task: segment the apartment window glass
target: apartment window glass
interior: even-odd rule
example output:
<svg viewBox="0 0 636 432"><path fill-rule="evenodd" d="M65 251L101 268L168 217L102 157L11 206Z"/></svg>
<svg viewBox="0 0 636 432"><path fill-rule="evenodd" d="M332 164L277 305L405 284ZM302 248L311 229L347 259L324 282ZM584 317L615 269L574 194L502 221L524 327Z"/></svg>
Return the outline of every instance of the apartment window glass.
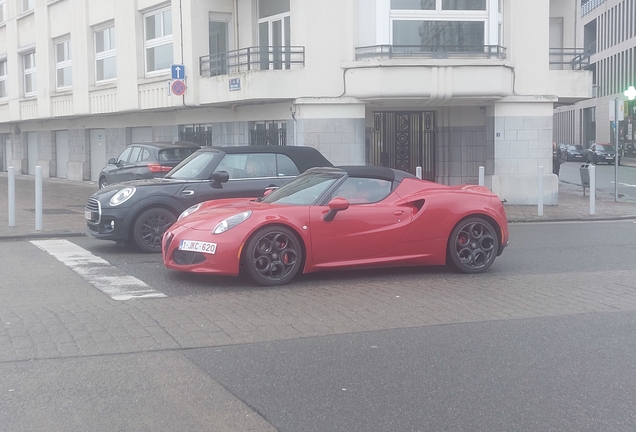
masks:
<svg viewBox="0 0 636 432"><path fill-rule="evenodd" d="M19 0L20 2L21 8L21 12L24 13L32 10L34 7L35 0Z"/></svg>
<svg viewBox="0 0 636 432"><path fill-rule="evenodd" d="M414 46L419 46L421 51L453 52L484 51L484 45L491 44L498 45L503 35L501 13L497 13L497 21L489 22L489 7L498 11L501 0L391 0L390 21L391 25L392 45L397 46L410 46L409 51L412 51ZM488 40L496 38L500 40Z"/></svg>
<svg viewBox="0 0 636 432"><path fill-rule="evenodd" d="M94 34L95 56L95 78L96 82L111 80L116 78L116 56L115 33L115 28L112 26L107 28L96 30Z"/></svg>
<svg viewBox="0 0 636 432"><path fill-rule="evenodd" d="M70 40L65 40L55 44L56 77L56 84L57 88L67 88L73 85L72 84L71 49Z"/></svg>
<svg viewBox="0 0 636 432"><path fill-rule="evenodd" d="M24 96L30 96L35 95L37 91L36 82L36 73L35 56L35 52L31 52L22 55L23 77L23 82L24 86L23 88Z"/></svg>
<svg viewBox="0 0 636 432"><path fill-rule="evenodd" d="M4 98L8 97L7 88L7 61L6 59L2 59L1 61L0 59L0 98Z"/></svg>
<svg viewBox="0 0 636 432"><path fill-rule="evenodd" d="M290 48L291 44L290 27L290 0L258 0L258 13L259 19L258 23L260 66L261 69L288 69L290 66Z"/></svg>
<svg viewBox="0 0 636 432"><path fill-rule="evenodd" d="M6 20L6 0L0 0L0 23L5 22Z"/></svg>
<svg viewBox="0 0 636 432"><path fill-rule="evenodd" d="M144 15L145 55L146 73L151 73L168 69L173 62L173 50L172 19L171 8L166 8Z"/></svg>

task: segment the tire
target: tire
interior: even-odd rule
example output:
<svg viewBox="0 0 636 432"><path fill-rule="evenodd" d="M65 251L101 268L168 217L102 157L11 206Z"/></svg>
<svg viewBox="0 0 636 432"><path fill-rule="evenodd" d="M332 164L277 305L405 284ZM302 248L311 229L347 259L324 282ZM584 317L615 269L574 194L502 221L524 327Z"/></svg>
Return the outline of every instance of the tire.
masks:
<svg viewBox="0 0 636 432"><path fill-rule="evenodd" d="M450 262L459 272L470 274L480 273L486 271L492 264L497 256L499 243L496 232L490 223L480 217L470 217L459 222L454 228L448 242L448 257Z"/></svg>
<svg viewBox="0 0 636 432"><path fill-rule="evenodd" d="M99 182L99 189L102 189L108 186L108 183L105 177L100 177Z"/></svg>
<svg viewBox="0 0 636 432"><path fill-rule="evenodd" d="M151 208L145 211L138 216L133 226L133 231L132 236L134 241L138 248L147 253L161 253L161 248L162 236L169 227L176 221L177 217L170 211L164 208Z"/></svg>
<svg viewBox="0 0 636 432"><path fill-rule="evenodd" d="M291 281L300 269L303 261L303 252L301 244L296 235L290 230L284 227L276 226L263 228L255 233L248 242L245 250L244 263L250 277L257 283L264 286L272 286L283 285Z"/></svg>

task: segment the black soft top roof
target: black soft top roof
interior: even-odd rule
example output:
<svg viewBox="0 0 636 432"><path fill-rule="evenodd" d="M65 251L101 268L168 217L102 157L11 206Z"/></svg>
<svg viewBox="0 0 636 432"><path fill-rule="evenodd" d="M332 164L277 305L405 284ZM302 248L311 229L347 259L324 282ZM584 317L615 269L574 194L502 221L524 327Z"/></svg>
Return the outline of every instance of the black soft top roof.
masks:
<svg viewBox="0 0 636 432"><path fill-rule="evenodd" d="M333 164L326 159L318 150L312 147L304 146L280 146L274 145L270 146L265 145L261 146L239 146L217 147L203 147L198 151L211 151L222 152L228 154L241 154L270 153L283 154L289 157L293 160L301 172L313 167L333 167Z"/></svg>
<svg viewBox="0 0 636 432"><path fill-rule="evenodd" d="M400 182L405 178L417 178L417 177L407 172L395 169L380 166L362 165L359 166L339 166L329 169L324 169L324 171L345 171L349 176L367 178L373 178ZM320 168L316 168L311 171L317 170L321 170Z"/></svg>

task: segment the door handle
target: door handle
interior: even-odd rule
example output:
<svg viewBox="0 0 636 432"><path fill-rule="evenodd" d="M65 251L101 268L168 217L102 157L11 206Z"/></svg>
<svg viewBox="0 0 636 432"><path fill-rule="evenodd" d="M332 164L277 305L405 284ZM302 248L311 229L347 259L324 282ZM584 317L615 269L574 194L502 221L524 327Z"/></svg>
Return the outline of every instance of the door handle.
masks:
<svg viewBox="0 0 636 432"><path fill-rule="evenodd" d="M183 195L188 196L194 195L195 192L192 190L184 190L180 193Z"/></svg>
<svg viewBox="0 0 636 432"><path fill-rule="evenodd" d="M396 210L392 213L397 216L401 216L404 212L403 210Z"/></svg>

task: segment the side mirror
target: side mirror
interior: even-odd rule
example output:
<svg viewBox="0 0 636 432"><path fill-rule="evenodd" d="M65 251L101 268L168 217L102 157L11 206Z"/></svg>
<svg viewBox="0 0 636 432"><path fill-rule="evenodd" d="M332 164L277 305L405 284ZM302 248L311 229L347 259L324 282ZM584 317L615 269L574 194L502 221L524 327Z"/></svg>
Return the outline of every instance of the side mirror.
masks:
<svg viewBox="0 0 636 432"><path fill-rule="evenodd" d="M350 204L349 201L343 198L333 198L328 204L330 210L323 216L323 220L327 222L332 221L337 213L337 212L342 211L348 209Z"/></svg>
<svg viewBox="0 0 636 432"><path fill-rule="evenodd" d="M226 171L217 171L213 173L211 177L212 181L211 186L214 188L220 188L222 187L221 183L226 183L229 179L229 173Z"/></svg>
<svg viewBox="0 0 636 432"><path fill-rule="evenodd" d="M108 160L108 164L117 164L117 160L115 158L111 158Z"/></svg>

